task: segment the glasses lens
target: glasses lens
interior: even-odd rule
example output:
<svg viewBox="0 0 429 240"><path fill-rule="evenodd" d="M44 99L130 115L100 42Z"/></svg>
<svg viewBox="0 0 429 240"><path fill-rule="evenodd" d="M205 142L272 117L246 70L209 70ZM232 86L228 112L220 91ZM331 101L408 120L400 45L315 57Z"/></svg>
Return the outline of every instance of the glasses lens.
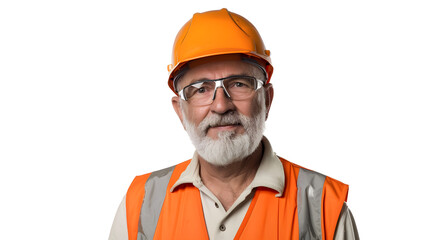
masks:
<svg viewBox="0 0 429 240"><path fill-rule="evenodd" d="M204 81L206 82L201 82L195 83L184 88L184 94L187 100L194 104L209 104L212 98L216 83L213 81Z"/></svg>
<svg viewBox="0 0 429 240"><path fill-rule="evenodd" d="M227 91L230 95L232 100L242 100L247 98L252 95L257 86L257 82L255 78L251 77L243 76L239 77L237 77L226 79L224 81L224 85Z"/></svg>

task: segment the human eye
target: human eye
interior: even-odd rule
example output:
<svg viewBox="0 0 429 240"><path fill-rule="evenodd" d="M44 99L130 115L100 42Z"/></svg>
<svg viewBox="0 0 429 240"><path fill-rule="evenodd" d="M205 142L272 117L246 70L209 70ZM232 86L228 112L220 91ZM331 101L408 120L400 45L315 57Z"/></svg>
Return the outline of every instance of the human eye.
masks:
<svg viewBox="0 0 429 240"><path fill-rule="evenodd" d="M196 84L193 86L195 89L195 93L202 94L206 93L212 90L213 86L212 87L213 83L214 82L203 82Z"/></svg>
<svg viewBox="0 0 429 240"><path fill-rule="evenodd" d="M190 86L192 87L188 87L186 92L187 98L190 98L196 95L202 94L207 90L203 87L196 87Z"/></svg>
<svg viewBox="0 0 429 240"><path fill-rule="evenodd" d="M204 96L210 92L212 87L211 86L209 83L205 82L199 82L201 83L196 83L187 87L186 92L186 94L187 98L198 97Z"/></svg>
<svg viewBox="0 0 429 240"><path fill-rule="evenodd" d="M194 91L197 93L201 94L206 92L207 90L206 91L206 87L203 86L203 87L198 88Z"/></svg>
<svg viewBox="0 0 429 240"><path fill-rule="evenodd" d="M235 87L245 87L245 84L242 82L236 81L238 82L235 82L233 83Z"/></svg>
<svg viewBox="0 0 429 240"><path fill-rule="evenodd" d="M228 84L227 84L229 88L253 88L252 79L244 78L233 78L229 80Z"/></svg>

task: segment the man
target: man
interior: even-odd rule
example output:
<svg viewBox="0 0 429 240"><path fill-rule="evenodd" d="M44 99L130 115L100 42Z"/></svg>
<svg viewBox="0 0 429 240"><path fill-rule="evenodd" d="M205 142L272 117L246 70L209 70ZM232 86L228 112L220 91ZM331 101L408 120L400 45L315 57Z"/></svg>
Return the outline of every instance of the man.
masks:
<svg viewBox="0 0 429 240"><path fill-rule="evenodd" d="M195 14L179 31L174 44L172 63L169 67L169 86L177 94L172 99L173 107L197 150L192 159L172 167L141 176L135 178L119 208L112 227L109 239L359 239L353 218L345 203L349 186L323 175L303 168L275 155L268 140L262 135L273 98L273 87L269 82L273 71L270 55L255 27L243 17L223 9L221 10Z"/></svg>

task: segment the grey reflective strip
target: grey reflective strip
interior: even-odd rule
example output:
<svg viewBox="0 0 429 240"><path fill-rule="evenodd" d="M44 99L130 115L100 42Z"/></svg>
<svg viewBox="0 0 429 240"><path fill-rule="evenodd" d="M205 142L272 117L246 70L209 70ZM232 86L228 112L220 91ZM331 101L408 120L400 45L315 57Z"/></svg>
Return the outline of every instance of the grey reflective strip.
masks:
<svg viewBox="0 0 429 240"><path fill-rule="evenodd" d="M172 174L175 166L168 168L164 169L151 173L145 184L145 194L141 210L138 229L138 234L137 239L140 240L153 239L161 210L165 197L169 181Z"/></svg>
<svg viewBox="0 0 429 240"><path fill-rule="evenodd" d="M298 215L299 227L299 240L322 240L321 219L321 206L323 187L325 180L326 176L319 173L300 168L297 184L298 191L297 194Z"/></svg>

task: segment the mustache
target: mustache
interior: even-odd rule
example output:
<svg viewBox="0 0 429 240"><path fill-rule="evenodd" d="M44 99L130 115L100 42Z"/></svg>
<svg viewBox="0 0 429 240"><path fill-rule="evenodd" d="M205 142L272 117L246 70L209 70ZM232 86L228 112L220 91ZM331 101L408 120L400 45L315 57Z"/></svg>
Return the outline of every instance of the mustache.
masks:
<svg viewBox="0 0 429 240"><path fill-rule="evenodd" d="M246 117L236 112L231 112L233 113L223 114L224 115L216 114L212 114L208 116L199 124L198 129L203 132L207 134L208 129L212 127L222 126L227 125L242 125L247 121Z"/></svg>

